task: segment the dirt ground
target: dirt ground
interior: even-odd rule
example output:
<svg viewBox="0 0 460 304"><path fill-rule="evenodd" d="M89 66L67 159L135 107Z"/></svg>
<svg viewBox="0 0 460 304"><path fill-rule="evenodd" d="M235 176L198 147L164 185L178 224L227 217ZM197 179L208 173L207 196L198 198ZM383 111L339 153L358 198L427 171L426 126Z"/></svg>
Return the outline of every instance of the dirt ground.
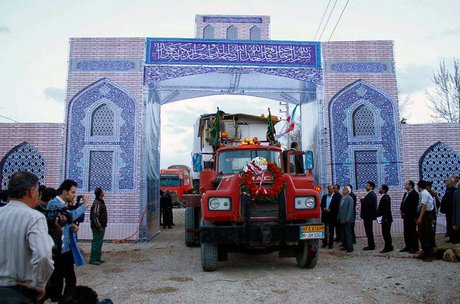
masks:
<svg viewBox="0 0 460 304"><path fill-rule="evenodd" d="M172 229L161 230L161 234L151 243L127 243L123 244L103 243L103 259L107 262L99 266L86 265L77 269L78 285L88 285L97 291L101 298L111 298L114 303L323 303L460 303L460 263L451 263L440 260L425 262L412 258L409 254L396 251L388 254L377 253L384 247L380 236L376 237L378 250L371 252L362 251L366 239L360 238L355 246L355 252L348 254L338 250L338 242L333 249L321 249L318 263L315 269L299 269L294 258L279 259L277 254L261 255L229 254L227 262L219 262L217 272L206 273L202 271L200 261L200 248L187 248L184 243L184 209L175 209L174 213L176 226ZM397 236L394 240L396 249L402 248L402 238ZM90 243L84 243L80 245L87 254L90 250ZM444 238L439 235L437 239L438 244L444 244Z"/></svg>

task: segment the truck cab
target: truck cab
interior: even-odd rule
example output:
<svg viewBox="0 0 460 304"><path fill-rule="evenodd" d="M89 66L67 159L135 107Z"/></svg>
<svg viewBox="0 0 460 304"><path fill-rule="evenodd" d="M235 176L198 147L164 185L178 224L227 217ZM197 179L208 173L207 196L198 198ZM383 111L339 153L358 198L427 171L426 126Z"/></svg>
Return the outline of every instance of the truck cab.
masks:
<svg viewBox="0 0 460 304"><path fill-rule="evenodd" d="M306 164L303 151L289 151L283 154L280 147L249 144L235 147L224 147L217 150L214 159L214 169L203 175L202 185L200 238L202 267L204 271L214 271L217 267L217 262L226 260L227 253L236 251L255 252L279 252L280 257L296 257L299 266L305 268L313 268L316 264L319 254L319 239L324 238L324 227L320 221L320 197L315 189L311 165L301 172L296 169L295 157L302 159L302 164ZM282 189L276 196L265 199L258 194L255 198L247 187L243 187L244 172L242 168L256 158L261 159L270 164L270 168L281 168L277 174L268 170L260 174L251 174L249 181L250 187L270 193L271 188L279 190L282 180Z"/></svg>

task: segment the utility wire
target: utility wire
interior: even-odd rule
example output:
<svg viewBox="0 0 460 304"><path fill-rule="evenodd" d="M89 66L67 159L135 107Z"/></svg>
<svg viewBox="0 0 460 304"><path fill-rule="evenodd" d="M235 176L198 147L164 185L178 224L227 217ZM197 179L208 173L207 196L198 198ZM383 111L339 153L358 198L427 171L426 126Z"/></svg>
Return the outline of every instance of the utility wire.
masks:
<svg viewBox="0 0 460 304"><path fill-rule="evenodd" d="M337 0L335 0L334 4L331 11L330 12L326 22L320 35L318 40L321 40L321 38L327 26L331 16L334 10L337 3Z"/></svg>
<svg viewBox="0 0 460 304"><path fill-rule="evenodd" d="M337 21L328 39L329 42L336 29L339 22L340 21L343 14L349 2L349 0L347 0L347 1L344 7L343 8L341 13L338 19L337 20Z"/></svg>
<svg viewBox="0 0 460 304"><path fill-rule="evenodd" d="M313 40L315 40L320 28L321 28L321 26L323 22L325 15L328 9L331 2L331 0L329 0L326 8L323 14L320 22L317 29L315 34Z"/></svg>
<svg viewBox="0 0 460 304"><path fill-rule="evenodd" d="M0 117L4 118L11 121L19 123L20 122L6 116L0 115Z"/></svg>

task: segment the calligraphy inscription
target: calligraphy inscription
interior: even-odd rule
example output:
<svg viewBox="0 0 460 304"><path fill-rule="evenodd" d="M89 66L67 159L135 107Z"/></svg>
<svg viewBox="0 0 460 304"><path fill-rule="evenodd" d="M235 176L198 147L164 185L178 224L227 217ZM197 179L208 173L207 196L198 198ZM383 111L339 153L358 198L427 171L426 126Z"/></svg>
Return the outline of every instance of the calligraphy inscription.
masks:
<svg viewBox="0 0 460 304"><path fill-rule="evenodd" d="M313 43L309 44L259 43L214 42L164 41L150 41L150 46L147 58L147 64L171 63L194 64L228 64L261 65L294 66L311 67L319 67L318 59L316 54L318 45Z"/></svg>

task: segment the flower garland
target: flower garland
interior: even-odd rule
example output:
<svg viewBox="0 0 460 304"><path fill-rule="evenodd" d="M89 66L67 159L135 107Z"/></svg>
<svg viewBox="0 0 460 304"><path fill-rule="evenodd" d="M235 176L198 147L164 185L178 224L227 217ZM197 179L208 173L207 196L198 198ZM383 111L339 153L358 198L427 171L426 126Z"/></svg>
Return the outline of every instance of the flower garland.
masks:
<svg viewBox="0 0 460 304"><path fill-rule="evenodd" d="M251 197L251 200L262 201L274 201L285 187L283 174L278 166L273 163L269 162L266 159L258 157L251 161L251 163L244 167L241 173L242 180L240 186L242 191ZM269 189L265 188L263 184L268 176L273 183Z"/></svg>

